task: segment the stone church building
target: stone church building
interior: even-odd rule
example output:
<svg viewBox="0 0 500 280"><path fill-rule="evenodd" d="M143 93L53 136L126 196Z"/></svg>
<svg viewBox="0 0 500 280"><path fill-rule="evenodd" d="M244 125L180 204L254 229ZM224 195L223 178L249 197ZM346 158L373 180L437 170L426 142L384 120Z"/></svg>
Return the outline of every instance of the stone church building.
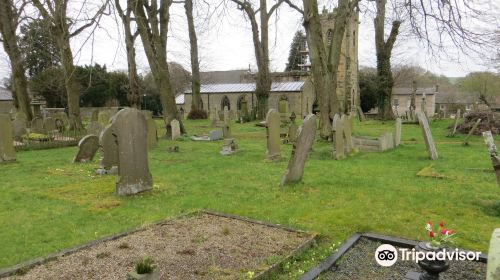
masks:
<svg viewBox="0 0 500 280"><path fill-rule="evenodd" d="M241 110L242 100L249 112L256 106L257 102L255 94L255 74L247 70L232 70L227 71L201 72L201 96L204 110L222 110L226 105L233 114ZM301 47L300 52L302 63L300 64L302 71L280 72L272 73L272 84L267 107L276 109L281 112L285 110L289 113L293 112L301 118L317 110L317 101L313 85L314 81L310 73L310 63L307 45ZM345 94L347 107L354 109L359 105L358 66L358 35L359 17L357 12L348 22L343 40L338 72L337 94ZM334 15L335 11L331 13L324 9L321 15L323 37L327 45L331 43L334 25ZM187 116L191 107L192 96L190 88L176 97L177 108Z"/></svg>

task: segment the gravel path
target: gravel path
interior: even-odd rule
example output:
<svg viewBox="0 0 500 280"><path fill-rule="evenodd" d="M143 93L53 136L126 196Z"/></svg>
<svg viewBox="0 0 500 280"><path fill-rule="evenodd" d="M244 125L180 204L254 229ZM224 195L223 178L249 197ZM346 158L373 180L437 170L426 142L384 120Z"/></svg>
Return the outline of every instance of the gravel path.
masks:
<svg viewBox="0 0 500 280"><path fill-rule="evenodd" d="M421 271L420 267L413 261L403 261L399 260L396 264L390 267L382 267L375 262L374 254L377 248L382 243L369 240L370 239L362 238L338 261L337 265L321 275L320 279L325 280L390 280L399 280L403 279L408 271ZM475 280L479 279L484 280L486 277L486 263L466 261L451 261L449 270L439 275L441 280Z"/></svg>
<svg viewBox="0 0 500 280"><path fill-rule="evenodd" d="M137 260L146 256L151 257L161 273L161 279L241 279L249 271L263 270L272 262L277 262L279 256L286 256L308 239L305 235L234 219L204 214L196 216L177 219L121 238L96 245L33 268L23 275L9 278L16 279L125 279L128 272L132 271Z"/></svg>

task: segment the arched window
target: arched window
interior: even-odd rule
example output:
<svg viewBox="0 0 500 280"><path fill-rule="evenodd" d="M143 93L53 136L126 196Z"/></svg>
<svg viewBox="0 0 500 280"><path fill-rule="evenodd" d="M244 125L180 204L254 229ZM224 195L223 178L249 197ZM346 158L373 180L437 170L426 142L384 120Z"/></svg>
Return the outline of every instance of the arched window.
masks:
<svg viewBox="0 0 500 280"><path fill-rule="evenodd" d="M242 102L244 102L245 101L246 103L246 96L244 95L242 95L238 97L237 102L237 110L242 110Z"/></svg>
<svg viewBox="0 0 500 280"><path fill-rule="evenodd" d="M231 110L230 105L230 101L228 97L226 96L224 96L221 101L221 111L223 111L226 106L229 109L227 110Z"/></svg>

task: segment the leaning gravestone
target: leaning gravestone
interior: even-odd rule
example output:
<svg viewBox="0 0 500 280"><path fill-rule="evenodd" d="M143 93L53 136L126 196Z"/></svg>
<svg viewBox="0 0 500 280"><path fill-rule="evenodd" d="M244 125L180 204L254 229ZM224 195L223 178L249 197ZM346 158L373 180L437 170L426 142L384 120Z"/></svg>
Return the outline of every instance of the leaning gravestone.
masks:
<svg viewBox="0 0 500 280"><path fill-rule="evenodd" d="M360 123L361 122L366 121L366 118L363 112L361 107L359 106L357 106L357 110L359 118Z"/></svg>
<svg viewBox="0 0 500 280"><path fill-rule="evenodd" d="M487 146L489 154L490 154L491 161L496 175L497 181L498 186L500 187L500 159L498 156L497 150L491 131L486 131L482 133L484 141Z"/></svg>
<svg viewBox="0 0 500 280"><path fill-rule="evenodd" d="M154 148L157 144L158 138L156 122L151 118L147 118L146 123L147 121L147 137L148 149L150 149Z"/></svg>
<svg viewBox="0 0 500 280"><path fill-rule="evenodd" d="M0 115L0 162L11 162L16 161L16 153L14 148L12 130L12 126L10 118L10 115Z"/></svg>
<svg viewBox="0 0 500 280"><path fill-rule="evenodd" d="M473 126L470 130L467 136L465 137L464 142L463 144L466 145L470 144L468 143L469 139L473 134L477 128L481 121L481 119L477 119L476 123Z"/></svg>
<svg viewBox="0 0 500 280"><path fill-rule="evenodd" d="M462 110L458 109L456 114L455 116L455 120L453 130L451 134L451 136L454 136L456 133L457 128L460 117L461 111Z"/></svg>
<svg viewBox="0 0 500 280"><path fill-rule="evenodd" d="M231 120L229 112L228 107L224 107L224 112L223 116L224 116L223 134L224 138L230 138L231 136Z"/></svg>
<svg viewBox="0 0 500 280"><path fill-rule="evenodd" d="M99 140L97 136L95 135L88 135L83 138L80 141L78 145L79 149L73 161L75 163L82 163L91 161L95 155L99 147Z"/></svg>
<svg viewBox="0 0 500 280"><path fill-rule="evenodd" d="M493 232L492 236L491 236L488 254L486 280L496 280L500 279L500 228L496 228Z"/></svg>
<svg viewBox="0 0 500 280"><path fill-rule="evenodd" d="M181 135L181 134L179 121L175 119L171 121L170 126L171 124L172 138L170 139L175 140Z"/></svg>
<svg viewBox="0 0 500 280"><path fill-rule="evenodd" d="M280 138L280 114L274 109L270 109L267 114L266 119L267 141L267 160L276 160L281 157L280 148L281 139Z"/></svg>
<svg viewBox="0 0 500 280"><path fill-rule="evenodd" d="M113 128L113 135L116 135L118 144L119 174L119 180L116 187L116 192L120 195L131 195L152 189L153 182L152 177L149 171L147 147L147 126L145 117L139 110L128 108L120 111L115 115L114 120L112 124Z"/></svg>
<svg viewBox="0 0 500 280"><path fill-rule="evenodd" d="M51 132L55 132L53 131L57 130L56 123L55 119L51 117L48 117L44 119L43 124L44 131L48 133Z"/></svg>
<svg viewBox="0 0 500 280"><path fill-rule="evenodd" d="M335 149L334 158L337 160L341 160L345 158L344 147L344 123L341 119L338 114L335 114L335 115L333 119L332 128L334 128L334 141Z"/></svg>
<svg viewBox="0 0 500 280"><path fill-rule="evenodd" d="M100 146L102 150L103 157L101 163L101 167L106 170L110 169L114 166L118 166L119 162L118 161L118 144L117 139L115 135L113 135L113 124L108 124L103 130L100 135L99 140Z"/></svg>
<svg viewBox="0 0 500 280"><path fill-rule="evenodd" d="M342 115L341 120L342 124L343 122L343 126L345 141L345 146L344 148L346 153L349 154L353 152L353 147L352 132L352 128L351 121L350 117L346 115Z"/></svg>
<svg viewBox="0 0 500 280"><path fill-rule="evenodd" d="M394 144L396 147L400 145L401 140L401 136L402 122L401 118L398 117L396 120L395 131L394 140Z"/></svg>
<svg viewBox="0 0 500 280"><path fill-rule="evenodd" d="M29 130L33 133L45 134L45 130L43 128L43 119L39 117L36 117L32 119L31 124L31 130Z"/></svg>
<svg viewBox="0 0 500 280"><path fill-rule="evenodd" d="M304 168L306 160L314 142L315 137L316 133L316 116L312 114L306 117L303 124L299 127L298 132L298 136L296 142L293 146L292 154L286 171L285 172L281 181L281 186L284 186L289 183L294 182L300 181L302 177L304 172Z"/></svg>
<svg viewBox="0 0 500 280"><path fill-rule="evenodd" d="M434 143L430 128L427 119L426 115L422 112L420 111L416 113L419 122L422 129L422 132L425 142L429 156L432 160L434 160L438 159L438 153Z"/></svg>

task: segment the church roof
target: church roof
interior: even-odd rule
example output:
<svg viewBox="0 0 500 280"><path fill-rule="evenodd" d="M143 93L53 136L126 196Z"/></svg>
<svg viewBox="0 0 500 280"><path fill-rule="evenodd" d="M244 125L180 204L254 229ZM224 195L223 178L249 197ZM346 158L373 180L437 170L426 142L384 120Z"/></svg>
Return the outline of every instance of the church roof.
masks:
<svg viewBox="0 0 500 280"><path fill-rule="evenodd" d="M0 87L0 101L12 101L13 99L12 92L10 90Z"/></svg>
<svg viewBox="0 0 500 280"><path fill-rule="evenodd" d="M214 93L248 93L255 92L256 87L255 83L235 83L231 84L201 84L201 94ZM300 92L304 84L304 81L296 81L294 82L273 82L271 86L271 92ZM191 93L191 89L185 91L186 95Z"/></svg>

